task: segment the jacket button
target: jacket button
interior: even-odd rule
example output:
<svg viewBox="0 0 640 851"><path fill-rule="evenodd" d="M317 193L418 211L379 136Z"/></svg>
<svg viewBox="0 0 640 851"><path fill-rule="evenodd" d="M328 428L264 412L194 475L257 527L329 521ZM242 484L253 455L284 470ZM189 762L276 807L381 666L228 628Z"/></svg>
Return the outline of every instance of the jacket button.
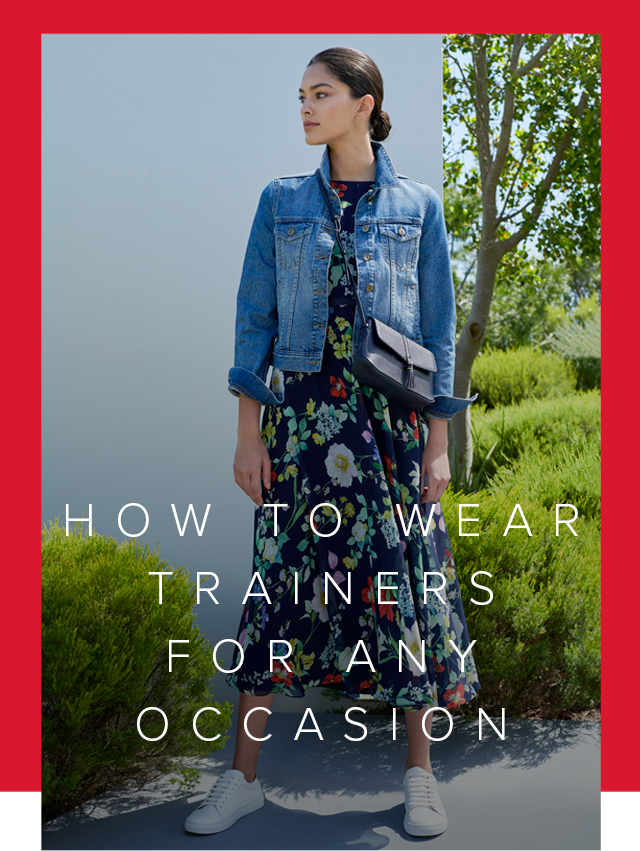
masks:
<svg viewBox="0 0 640 851"><path fill-rule="evenodd" d="M373 286L372 284L368 284L365 289L370 292L373 290Z"/></svg>
<svg viewBox="0 0 640 851"><path fill-rule="evenodd" d="M400 236L404 236L406 232L404 228L401 226L398 231L398 232Z"/></svg>
<svg viewBox="0 0 640 851"><path fill-rule="evenodd" d="M295 235L294 234L294 226L292 225L287 232L289 236Z"/></svg>
<svg viewBox="0 0 640 851"><path fill-rule="evenodd" d="M372 202L373 198L373 195L371 194L370 193L367 197L367 201L370 202Z"/></svg>
<svg viewBox="0 0 640 851"><path fill-rule="evenodd" d="M313 327L317 329L317 328L321 328L324 326L320 324L314 324L314 326Z"/></svg>
<svg viewBox="0 0 640 851"><path fill-rule="evenodd" d="M365 253L364 255L364 259L365 261L369 261L371 259L371 255L369 253Z"/></svg>
<svg viewBox="0 0 640 851"><path fill-rule="evenodd" d="M369 230L369 225L365 225L362 227L362 231L364 232L368 232Z"/></svg>

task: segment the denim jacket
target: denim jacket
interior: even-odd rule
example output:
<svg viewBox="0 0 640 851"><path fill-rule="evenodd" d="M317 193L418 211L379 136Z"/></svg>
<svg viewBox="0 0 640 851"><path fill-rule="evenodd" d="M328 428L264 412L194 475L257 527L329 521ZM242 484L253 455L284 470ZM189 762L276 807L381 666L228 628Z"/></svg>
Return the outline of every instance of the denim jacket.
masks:
<svg viewBox="0 0 640 851"><path fill-rule="evenodd" d="M243 394L265 405L284 402L283 390L270 389L266 382L269 365L282 370L320 372L328 320L328 269L336 232L313 171L274 179L262 193L250 233L237 299L234 366L229 370L228 389L235 395ZM456 315L454 293L442 205L435 191L425 184L397 174L382 143L372 142L376 160L375 187L358 201L354 215L357 283L365 314L377 318L428 348L435 355L437 370L434 374L434 402L420 410L421 417L450 418L475 400L452 397L455 357ZM321 173L336 213L340 214L340 201L330 185L330 161L327 147L321 162ZM355 312L354 351L364 329L359 312Z"/></svg>

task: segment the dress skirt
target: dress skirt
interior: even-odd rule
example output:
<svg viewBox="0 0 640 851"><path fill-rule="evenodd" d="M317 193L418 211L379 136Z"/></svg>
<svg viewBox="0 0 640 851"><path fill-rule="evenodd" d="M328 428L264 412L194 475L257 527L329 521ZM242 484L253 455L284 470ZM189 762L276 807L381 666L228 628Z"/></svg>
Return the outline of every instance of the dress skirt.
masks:
<svg viewBox="0 0 640 851"><path fill-rule="evenodd" d="M331 687L355 699L387 701L392 706L416 709L431 706L453 708L470 700L480 688L470 644L450 542L439 502L421 502L421 461L428 429L416 412L359 383L351 373L354 298L332 298L321 371L316 373L272 371L271 388L284 389L284 404L264 407L261 433L272 463L271 490L262 489L264 502L282 504L277 511L277 537L274 533L274 509L262 506L255 509L253 562L246 584L257 574L242 612L237 638L244 655L236 647L232 666L243 665L227 676L228 685L256 696L277 693L300 698L309 687ZM270 667L270 643L285 639L292 647L291 655ZM286 644L273 644L274 656L286 656Z"/></svg>

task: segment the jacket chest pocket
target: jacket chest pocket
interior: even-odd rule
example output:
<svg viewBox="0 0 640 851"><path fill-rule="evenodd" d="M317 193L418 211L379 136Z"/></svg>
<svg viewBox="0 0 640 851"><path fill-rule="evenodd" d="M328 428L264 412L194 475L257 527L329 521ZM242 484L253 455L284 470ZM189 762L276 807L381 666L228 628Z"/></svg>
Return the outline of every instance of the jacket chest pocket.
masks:
<svg viewBox="0 0 640 851"><path fill-rule="evenodd" d="M278 222L274 229L276 260L278 267L287 270L293 270L303 262L306 248L313 225L313 223L297 222Z"/></svg>
<svg viewBox="0 0 640 851"><path fill-rule="evenodd" d="M416 266L421 230L419 226L410 224L392 223L379 226L385 251L388 257L389 263L399 271L405 272L413 270Z"/></svg>

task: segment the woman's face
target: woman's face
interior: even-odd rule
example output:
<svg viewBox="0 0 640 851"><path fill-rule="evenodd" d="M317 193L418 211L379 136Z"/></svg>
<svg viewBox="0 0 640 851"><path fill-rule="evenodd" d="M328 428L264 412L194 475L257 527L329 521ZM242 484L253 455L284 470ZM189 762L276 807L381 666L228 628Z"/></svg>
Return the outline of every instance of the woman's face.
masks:
<svg viewBox="0 0 640 851"><path fill-rule="evenodd" d="M331 74L323 63L314 63L306 69L301 82L299 93L301 104L301 114L306 142L310 145L331 144L352 136L369 135L369 117L374 103L372 95L365 95L360 98L353 98L350 88Z"/></svg>

